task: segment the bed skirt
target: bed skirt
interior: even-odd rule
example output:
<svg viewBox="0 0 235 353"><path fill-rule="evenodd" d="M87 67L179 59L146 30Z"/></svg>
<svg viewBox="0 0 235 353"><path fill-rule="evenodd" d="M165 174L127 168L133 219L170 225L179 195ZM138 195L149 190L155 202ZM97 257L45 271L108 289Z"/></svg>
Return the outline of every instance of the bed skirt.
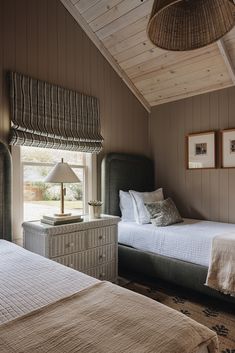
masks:
<svg viewBox="0 0 235 353"><path fill-rule="evenodd" d="M235 298L223 294L204 285L207 276L208 268L204 266L198 265L191 263L164 256L154 254L135 249L134 248L119 244L118 250L119 266L119 274L124 275L126 274L135 276L135 278L142 277L153 279L160 279L186 288L227 302L235 304Z"/></svg>

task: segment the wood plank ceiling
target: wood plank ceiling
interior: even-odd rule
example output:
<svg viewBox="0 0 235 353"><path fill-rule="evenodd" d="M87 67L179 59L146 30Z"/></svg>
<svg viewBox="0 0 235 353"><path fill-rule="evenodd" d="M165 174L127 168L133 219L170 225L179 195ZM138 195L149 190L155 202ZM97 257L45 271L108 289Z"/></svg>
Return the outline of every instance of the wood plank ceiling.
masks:
<svg viewBox="0 0 235 353"><path fill-rule="evenodd" d="M152 45L147 36L146 29L153 2L153 0L61 0L61 1L88 35L137 97L148 110L153 106L185 98L191 96L235 85L235 77L233 65L235 61L235 29L225 36L221 43L216 43L204 48L188 52L171 52L162 50Z"/></svg>

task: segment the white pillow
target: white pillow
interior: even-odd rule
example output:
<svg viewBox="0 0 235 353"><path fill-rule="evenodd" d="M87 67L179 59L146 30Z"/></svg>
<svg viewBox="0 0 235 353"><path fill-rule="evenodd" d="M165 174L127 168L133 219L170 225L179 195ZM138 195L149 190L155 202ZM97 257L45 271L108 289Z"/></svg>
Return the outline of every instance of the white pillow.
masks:
<svg viewBox="0 0 235 353"><path fill-rule="evenodd" d="M119 192L120 202L119 204L122 216L122 221L127 222L135 222L134 210L132 198L129 192L125 192L121 190Z"/></svg>
<svg viewBox="0 0 235 353"><path fill-rule="evenodd" d="M161 188L151 192L139 192L131 190L129 192L132 198L134 210L135 221L140 224L143 224L150 223L150 215L145 206L144 203L155 202L164 200L163 192L162 188Z"/></svg>

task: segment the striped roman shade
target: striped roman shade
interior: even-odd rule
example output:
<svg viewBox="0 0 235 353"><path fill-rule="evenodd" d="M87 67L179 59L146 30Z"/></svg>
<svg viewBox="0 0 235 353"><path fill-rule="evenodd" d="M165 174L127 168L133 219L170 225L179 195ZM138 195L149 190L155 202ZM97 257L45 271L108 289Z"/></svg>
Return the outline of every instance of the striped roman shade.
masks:
<svg viewBox="0 0 235 353"><path fill-rule="evenodd" d="M15 72L10 72L10 79L11 124L10 145L21 145L50 148L96 153L102 149L102 143L103 139L100 133L99 103L97 98L89 96L35 79L29 77Z"/></svg>

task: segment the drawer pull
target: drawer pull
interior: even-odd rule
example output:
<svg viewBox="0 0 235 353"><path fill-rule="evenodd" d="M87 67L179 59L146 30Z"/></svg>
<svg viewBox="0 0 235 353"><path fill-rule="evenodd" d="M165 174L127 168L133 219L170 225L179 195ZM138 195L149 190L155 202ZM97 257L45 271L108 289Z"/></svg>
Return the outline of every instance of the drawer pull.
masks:
<svg viewBox="0 0 235 353"><path fill-rule="evenodd" d="M102 259L106 258L106 255L105 254L101 254L100 257L100 259Z"/></svg>
<svg viewBox="0 0 235 353"><path fill-rule="evenodd" d="M69 265L70 268L74 268L74 265L72 264Z"/></svg>
<svg viewBox="0 0 235 353"><path fill-rule="evenodd" d="M102 240L103 239L103 235L100 235L99 238L99 240Z"/></svg>
<svg viewBox="0 0 235 353"><path fill-rule="evenodd" d="M67 243L66 246L66 248L73 247L74 246L74 242L70 242L72 243Z"/></svg>
<svg viewBox="0 0 235 353"><path fill-rule="evenodd" d="M105 273L100 273L99 277L101 278L105 277Z"/></svg>

